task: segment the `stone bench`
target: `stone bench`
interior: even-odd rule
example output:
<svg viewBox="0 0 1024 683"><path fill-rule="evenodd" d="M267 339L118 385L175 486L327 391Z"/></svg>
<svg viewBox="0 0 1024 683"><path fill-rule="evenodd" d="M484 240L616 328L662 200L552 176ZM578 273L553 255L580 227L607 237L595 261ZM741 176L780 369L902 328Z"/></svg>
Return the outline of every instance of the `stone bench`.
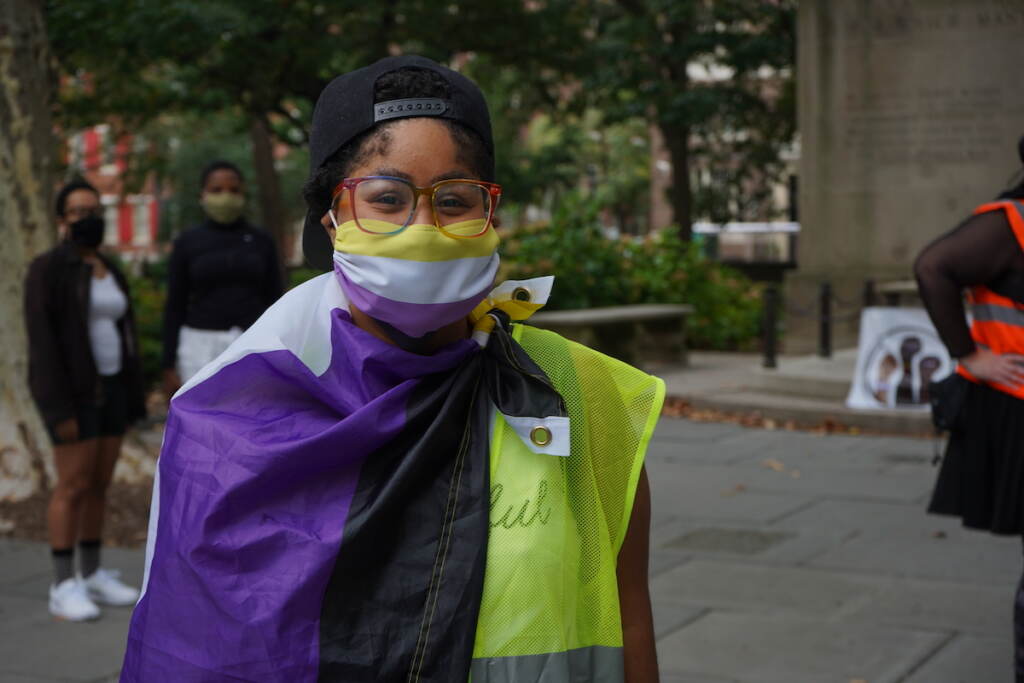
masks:
<svg viewBox="0 0 1024 683"><path fill-rule="evenodd" d="M667 360L687 365L686 334L686 319L694 310L693 306L684 304L638 304L632 305L556 311L542 311L533 315L527 322L532 325L557 332L568 338L635 365L639 360L650 360L652 356L662 356L657 360ZM656 340L667 336L669 349Z"/></svg>

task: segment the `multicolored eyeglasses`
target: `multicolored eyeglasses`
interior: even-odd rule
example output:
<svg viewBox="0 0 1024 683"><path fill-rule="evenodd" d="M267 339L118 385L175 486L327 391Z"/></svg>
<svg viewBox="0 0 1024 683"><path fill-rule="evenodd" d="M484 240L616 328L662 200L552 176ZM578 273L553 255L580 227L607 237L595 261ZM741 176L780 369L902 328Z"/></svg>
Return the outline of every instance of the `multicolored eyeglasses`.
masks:
<svg viewBox="0 0 1024 683"><path fill-rule="evenodd" d="M331 208L339 224L353 220L359 229L371 234L390 235L400 233L412 222L420 196L429 196L435 225L445 235L455 238L473 238L485 234L492 224L493 217L501 195L501 185L469 179L442 180L427 187L418 187L406 179L386 176L344 178L333 190Z"/></svg>

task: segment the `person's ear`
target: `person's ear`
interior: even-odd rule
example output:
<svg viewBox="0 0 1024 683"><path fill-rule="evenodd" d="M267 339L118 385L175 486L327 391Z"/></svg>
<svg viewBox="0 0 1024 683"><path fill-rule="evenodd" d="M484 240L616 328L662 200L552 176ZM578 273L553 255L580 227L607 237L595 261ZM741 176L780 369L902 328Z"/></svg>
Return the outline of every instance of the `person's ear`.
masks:
<svg viewBox="0 0 1024 683"><path fill-rule="evenodd" d="M330 210L324 214L320 221L330 239L332 249L336 238L336 230L333 222L331 219Z"/></svg>

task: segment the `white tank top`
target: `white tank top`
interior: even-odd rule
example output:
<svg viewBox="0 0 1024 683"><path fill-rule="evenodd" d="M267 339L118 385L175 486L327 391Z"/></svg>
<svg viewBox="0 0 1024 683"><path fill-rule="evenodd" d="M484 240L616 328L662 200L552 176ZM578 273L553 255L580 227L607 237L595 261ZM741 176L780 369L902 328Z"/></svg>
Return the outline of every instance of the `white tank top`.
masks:
<svg viewBox="0 0 1024 683"><path fill-rule="evenodd" d="M127 311L127 299L109 272L102 278L91 278L89 317L89 335L93 357L99 374L105 376L115 375L120 372L122 365L122 347L117 322Z"/></svg>

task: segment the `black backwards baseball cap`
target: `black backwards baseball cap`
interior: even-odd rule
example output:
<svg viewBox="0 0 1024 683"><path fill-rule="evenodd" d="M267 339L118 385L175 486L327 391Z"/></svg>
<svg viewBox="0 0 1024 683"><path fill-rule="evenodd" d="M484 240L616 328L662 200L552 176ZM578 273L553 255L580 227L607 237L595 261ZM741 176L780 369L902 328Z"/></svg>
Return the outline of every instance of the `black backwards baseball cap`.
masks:
<svg viewBox="0 0 1024 683"><path fill-rule="evenodd" d="M336 77L321 92L313 113L310 140L310 174L315 173L333 155L348 142L382 122L402 118L426 116L448 119L462 124L480 136L493 159L494 149L489 113L483 94L470 79L427 58L413 55L402 55L381 59L373 64ZM418 97L373 103L376 81L385 74L408 67L432 71L440 75L448 86L449 94L447 98ZM332 249L318 217L307 211L302 240L305 258L311 266L329 271L332 266Z"/></svg>

